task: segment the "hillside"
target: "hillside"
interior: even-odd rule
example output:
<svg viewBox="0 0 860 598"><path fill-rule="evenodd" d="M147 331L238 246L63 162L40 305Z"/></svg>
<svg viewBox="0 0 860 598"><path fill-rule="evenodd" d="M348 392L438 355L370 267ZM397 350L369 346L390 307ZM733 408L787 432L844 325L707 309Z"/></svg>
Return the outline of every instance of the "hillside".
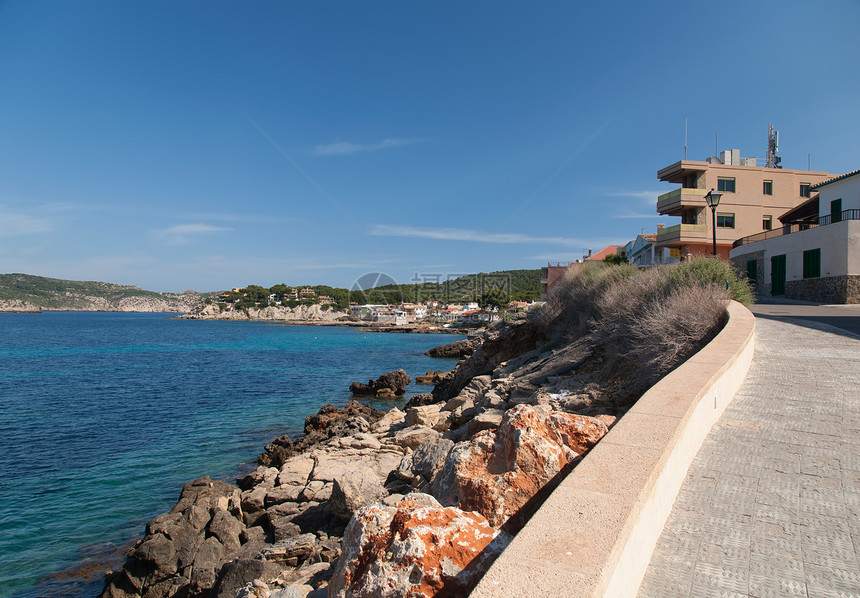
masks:
<svg viewBox="0 0 860 598"><path fill-rule="evenodd" d="M160 293L143 290L136 286L87 281L70 281L16 273L14 274L0 274L0 311L21 311L20 306L25 305L34 309L80 311L168 312L187 312L201 303L204 295L191 291L180 293Z"/></svg>

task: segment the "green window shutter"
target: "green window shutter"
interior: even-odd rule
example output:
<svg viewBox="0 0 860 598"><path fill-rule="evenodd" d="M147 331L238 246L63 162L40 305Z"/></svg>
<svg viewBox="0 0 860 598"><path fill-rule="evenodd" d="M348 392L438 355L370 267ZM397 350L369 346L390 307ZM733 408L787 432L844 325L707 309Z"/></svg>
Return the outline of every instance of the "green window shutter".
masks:
<svg viewBox="0 0 860 598"><path fill-rule="evenodd" d="M819 248L803 251L803 279L820 277L821 265L821 249Z"/></svg>

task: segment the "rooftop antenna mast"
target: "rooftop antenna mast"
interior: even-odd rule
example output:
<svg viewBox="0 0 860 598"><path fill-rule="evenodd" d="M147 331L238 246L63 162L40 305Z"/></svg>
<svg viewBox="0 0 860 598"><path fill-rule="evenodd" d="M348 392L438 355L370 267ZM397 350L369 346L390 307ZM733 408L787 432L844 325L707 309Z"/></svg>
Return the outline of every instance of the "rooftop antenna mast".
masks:
<svg viewBox="0 0 860 598"><path fill-rule="evenodd" d="M774 130L772 123L769 123L768 132L768 143L766 163L766 168L783 168L779 165L781 161L780 157L776 155L778 152L779 132Z"/></svg>
<svg viewBox="0 0 860 598"><path fill-rule="evenodd" d="M685 116L685 125L684 146L684 159L686 162L687 158L687 122L688 120Z"/></svg>

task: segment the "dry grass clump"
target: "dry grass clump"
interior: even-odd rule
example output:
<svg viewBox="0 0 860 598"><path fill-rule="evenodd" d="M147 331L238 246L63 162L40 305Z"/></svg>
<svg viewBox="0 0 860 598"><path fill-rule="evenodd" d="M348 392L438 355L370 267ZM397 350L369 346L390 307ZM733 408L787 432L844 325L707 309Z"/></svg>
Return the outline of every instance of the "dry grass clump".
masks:
<svg viewBox="0 0 860 598"><path fill-rule="evenodd" d="M744 280L740 279L727 263L710 258L703 258L679 265L656 267L641 271L631 266L585 263L571 267L549 301L542 321L547 330L555 331L566 342L586 336L611 359L610 366L625 365L635 367L642 384L651 384L696 352L713 337L722 326L725 316L725 300L734 298L749 305L752 295Z"/></svg>

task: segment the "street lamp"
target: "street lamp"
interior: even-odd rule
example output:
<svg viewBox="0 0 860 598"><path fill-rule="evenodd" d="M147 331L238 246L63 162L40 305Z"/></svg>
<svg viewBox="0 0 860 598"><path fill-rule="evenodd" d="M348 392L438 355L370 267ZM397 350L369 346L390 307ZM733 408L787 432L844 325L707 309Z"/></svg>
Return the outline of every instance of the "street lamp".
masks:
<svg viewBox="0 0 860 598"><path fill-rule="evenodd" d="M707 205L711 208L713 225L713 255L717 257L716 232L717 225L715 211L721 198L722 192L715 192L713 188L712 188L705 197Z"/></svg>

